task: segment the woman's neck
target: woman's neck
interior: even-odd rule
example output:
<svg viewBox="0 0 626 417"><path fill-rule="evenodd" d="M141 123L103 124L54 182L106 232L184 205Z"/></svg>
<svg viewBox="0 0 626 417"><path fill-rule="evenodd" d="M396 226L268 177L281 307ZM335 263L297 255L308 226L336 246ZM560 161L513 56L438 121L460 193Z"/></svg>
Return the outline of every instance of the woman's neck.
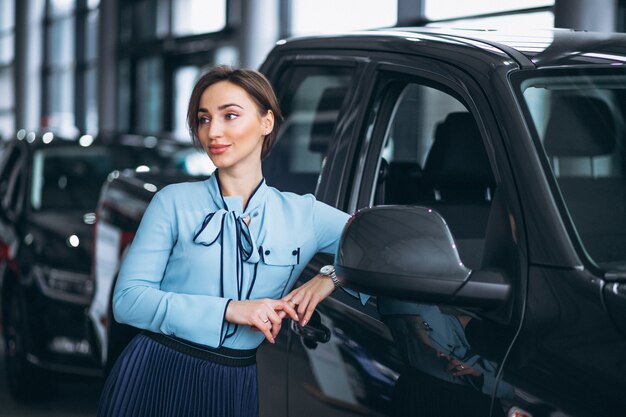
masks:
<svg viewBox="0 0 626 417"><path fill-rule="evenodd" d="M244 210L247 205L249 199L263 178L263 176L260 163L258 169L242 170L219 169L219 180L221 191L223 196L241 196L243 199L243 204Z"/></svg>

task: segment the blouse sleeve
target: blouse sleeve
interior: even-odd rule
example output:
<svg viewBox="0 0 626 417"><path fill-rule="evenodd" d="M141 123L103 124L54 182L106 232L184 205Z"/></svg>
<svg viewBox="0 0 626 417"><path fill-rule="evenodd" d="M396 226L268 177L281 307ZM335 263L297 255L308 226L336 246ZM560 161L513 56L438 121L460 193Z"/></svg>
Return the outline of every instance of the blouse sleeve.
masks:
<svg viewBox="0 0 626 417"><path fill-rule="evenodd" d="M113 296L113 312L116 320L136 327L179 337L198 343L213 347L221 346L228 324L224 318L229 300L221 297L185 294L162 291L160 287L171 251L177 239L174 214L165 203L162 192L158 192L147 208L130 248L123 262Z"/></svg>
<svg viewBox="0 0 626 417"><path fill-rule="evenodd" d="M318 245L318 252L330 253L336 255L338 251L339 242L344 228L350 217L350 215L324 203L314 199L313 216L315 237ZM340 288L354 297L359 299L364 306L370 297L369 295L361 293L342 287Z"/></svg>

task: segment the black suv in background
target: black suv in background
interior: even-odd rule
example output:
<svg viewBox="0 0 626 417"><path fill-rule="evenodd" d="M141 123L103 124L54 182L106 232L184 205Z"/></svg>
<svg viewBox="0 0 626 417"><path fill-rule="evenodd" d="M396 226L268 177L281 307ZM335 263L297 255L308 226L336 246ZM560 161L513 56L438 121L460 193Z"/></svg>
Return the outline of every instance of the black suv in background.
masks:
<svg viewBox="0 0 626 417"><path fill-rule="evenodd" d="M288 320L273 345L263 344L258 353L261 416L352 416L619 416L626 410L626 193L626 36L556 30L515 35L494 31L397 28L336 36L303 38L279 42L261 68L275 86L285 119L276 147L264 162L266 181L280 190L315 194L318 199L355 215L345 228L335 266L343 284L372 295L365 306L340 290L321 303L305 328ZM150 196L142 190L155 180L133 175L112 180L103 191L100 208L122 188L135 210L131 229L120 229L116 258L130 236ZM303 283L333 259L320 254L312 260L298 280ZM119 209L107 213L120 225L125 218Z"/></svg>
<svg viewBox="0 0 626 417"><path fill-rule="evenodd" d="M94 282L91 277L93 244L92 235L96 219L95 210L101 187L110 174L127 167L140 172L189 171L185 155L197 154L190 145L149 137L129 136L93 137L86 135L74 140L66 140L49 132L38 134L20 131L14 139L0 143L0 276L1 314L9 388L17 399L28 400L49 392L48 378L51 371L83 375L100 375L102 370L99 354L87 317L87 309L94 295Z"/></svg>

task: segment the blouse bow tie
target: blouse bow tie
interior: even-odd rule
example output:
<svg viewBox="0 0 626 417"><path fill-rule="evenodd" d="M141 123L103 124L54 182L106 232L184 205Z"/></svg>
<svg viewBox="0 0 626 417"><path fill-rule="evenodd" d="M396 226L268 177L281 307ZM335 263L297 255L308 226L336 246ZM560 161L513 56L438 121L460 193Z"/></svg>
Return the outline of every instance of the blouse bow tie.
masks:
<svg viewBox="0 0 626 417"><path fill-rule="evenodd" d="M256 243L252 237L250 230L245 220L248 216L242 216L233 211L228 211L224 209L219 209L218 211L208 214L205 218L199 230L193 238L193 242L206 246L210 246L221 239L222 248L225 244L224 239L225 235L230 235L233 239L237 247L238 259L244 262L255 264L259 262L260 258Z"/></svg>
<svg viewBox="0 0 626 417"><path fill-rule="evenodd" d="M206 246L211 246L219 241L220 247L220 296L239 300L249 299L256 279L258 263L260 259L260 255L249 228L245 221L246 216L239 215L234 211L228 211L224 209L220 209L206 216L199 230L193 238L193 242ZM225 331L222 335L220 345L228 338L234 335L239 326L235 325L232 330L229 322ZM230 248L236 248L236 262L225 261L225 251ZM255 265L252 275L245 283L244 262ZM236 290L232 286L236 281ZM248 288L244 296L244 287Z"/></svg>

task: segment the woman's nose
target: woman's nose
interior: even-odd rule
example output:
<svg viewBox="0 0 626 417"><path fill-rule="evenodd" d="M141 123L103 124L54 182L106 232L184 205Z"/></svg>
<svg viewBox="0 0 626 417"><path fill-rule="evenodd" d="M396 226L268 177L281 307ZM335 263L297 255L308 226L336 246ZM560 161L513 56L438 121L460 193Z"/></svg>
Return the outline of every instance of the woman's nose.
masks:
<svg viewBox="0 0 626 417"><path fill-rule="evenodd" d="M223 128L222 124L215 120L212 120L208 128L208 135L210 138L222 136L223 132Z"/></svg>

